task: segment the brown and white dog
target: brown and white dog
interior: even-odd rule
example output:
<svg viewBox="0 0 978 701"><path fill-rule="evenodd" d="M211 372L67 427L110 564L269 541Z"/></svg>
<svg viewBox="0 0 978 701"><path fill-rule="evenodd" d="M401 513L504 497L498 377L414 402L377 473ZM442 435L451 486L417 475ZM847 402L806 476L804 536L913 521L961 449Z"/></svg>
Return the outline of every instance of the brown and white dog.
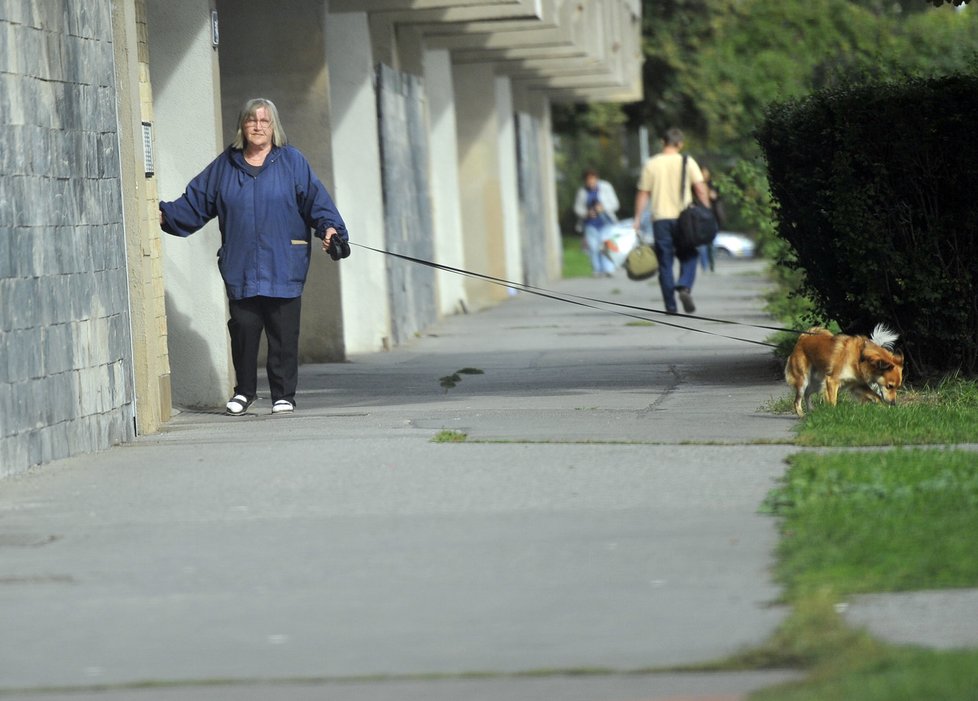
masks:
<svg viewBox="0 0 978 701"><path fill-rule="evenodd" d="M885 402L891 405L895 404L897 391L903 385L903 354L893 351L893 345L899 336L883 324L877 324L870 337L839 334L835 335L823 328L815 327L800 336L786 364L785 371L786 382L795 390L794 410L799 417L804 416L804 409L809 409L809 397L824 388L824 397L832 406L836 405L840 388L845 388L863 401Z"/></svg>

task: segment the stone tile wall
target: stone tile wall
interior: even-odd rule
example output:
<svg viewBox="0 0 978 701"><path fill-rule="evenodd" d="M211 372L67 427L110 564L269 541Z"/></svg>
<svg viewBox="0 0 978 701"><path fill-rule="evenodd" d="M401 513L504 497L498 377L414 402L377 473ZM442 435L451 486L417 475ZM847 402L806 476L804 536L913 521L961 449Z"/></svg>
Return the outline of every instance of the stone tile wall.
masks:
<svg viewBox="0 0 978 701"><path fill-rule="evenodd" d="M116 112L110 0L8 0L0 6L0 477L17 473L33 465L84 452L97 451L133 437L132 355Z"/></svg>

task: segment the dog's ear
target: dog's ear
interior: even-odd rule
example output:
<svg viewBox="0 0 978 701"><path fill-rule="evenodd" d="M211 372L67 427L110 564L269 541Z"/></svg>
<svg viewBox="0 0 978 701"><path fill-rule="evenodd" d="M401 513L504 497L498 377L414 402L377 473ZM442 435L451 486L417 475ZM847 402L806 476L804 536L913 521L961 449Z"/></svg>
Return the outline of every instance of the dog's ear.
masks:
<svg viewBox="0 0 978 701"><path fill-rule="evenodd" d="M887 351L879 347L867 344L860 356L860 361L868 363L877 371L882 373L891 369L895 366L891 360L894 357Z"/></svg>
<svg viewBox="0 0 978 701"><path fill-rule="evenodd" d="M874 365L883 358L879 348L866 343L865 342L860 350L859 363L868 363Z"/></svg>

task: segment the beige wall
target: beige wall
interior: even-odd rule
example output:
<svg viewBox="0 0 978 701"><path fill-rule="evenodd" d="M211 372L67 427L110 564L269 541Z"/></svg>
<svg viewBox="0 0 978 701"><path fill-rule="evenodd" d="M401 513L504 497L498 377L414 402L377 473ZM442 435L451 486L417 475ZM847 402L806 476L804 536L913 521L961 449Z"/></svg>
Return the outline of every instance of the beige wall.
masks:
<svg viewBox="0 0 978 701"><path fill-rule="evenodd" d="M329 16L326 27L327 60L330 65L331 135L334 152L335 198L349 228L351 240L380 249L385 247L383 198L374 78L375 72L368 21L365 13L343 13ZM354 247L351 257L342 262L342 301L345 343L349 353L371 352L390 347L390 306L386 261L383 255Z"/></svg>
<svg viewBox="0 0 978 701"><path fill-rule="evenodd" d="M157 222L158 200L155 176L145 174L142 122L153 123L152 94L149 80L147 39L144 0L115 0L113 8L113 28L120 131L120 146L130 299L137 429L140 434L155 433L171 416L171 400L160 230Z"/></svg>
<svg viewBox="0 0 978 701"><path fill-rule="evenodd" d="M465 234L465 267L473 271L502 278L507 276L507 262L503 229L506 223L500 177L499 128L494 73L491 66L484 64L454 66L454 87L458 138L459 172L463 227ZM506 297L505 288L485 282L466 278L467 299L474 308L484 308Z"/></svg>
<svg viewBox="0 0 978 701"><path fill-rule="evenodd" d="M168 202L179 197L189 182L223 150L219 104L218 53L211 45L210 0L146 0L149 50L157 151L157 180L160 198ZM215 220L187 239L163 235L165 294L173 401L177 406L223 407L234 385L227 330L227 303L225 290L215 261L220 244L220 232Z"/></svg>
<svg viewBox="0 0 978 701"><path fill-rule="evenodd" d="M457 132L455 110L455 102L450 55L447 50L425 51L423 60L425 88L428 97L431 161L433 165L430 182L434 220L436 262L463 269L465 263L462 215L460 206ZM441 314L457 313L468 306L463 275L438 270L436 277L438 288L438 309Z"/></svg>
<svg viewBox="0 0 978 701"><path fill-rule="evenodd" d="M505 279L517 282L523 282L523 270L519 198L514 106L510 78L503 76L497 76L494 83L496 114L496 140L499 186L502 205L503 224L499 232L502 239L502 250L505 256Z"/></svg>

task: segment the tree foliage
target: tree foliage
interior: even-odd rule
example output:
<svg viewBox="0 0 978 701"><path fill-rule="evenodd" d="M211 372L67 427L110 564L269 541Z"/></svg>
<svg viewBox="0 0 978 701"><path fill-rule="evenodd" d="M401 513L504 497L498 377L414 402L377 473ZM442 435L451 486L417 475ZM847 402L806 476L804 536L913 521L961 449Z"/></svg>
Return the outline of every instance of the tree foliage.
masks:
<svg viewBox="0 0 978 701"><path fill-rule="evenodd" d="M754 159L760 155L754 136L770 104L802 97L818 90L894 78L933 77L965 71L978 71L978 8L970 7L932 6L932 0L656 0L643 0L644 100L627 106L596 104L554 107L554 125L558 138L558 167L564 178L558 189L564 231L573 226L573 218L565 215L583 167L596 166L618 189L626 215L637 172L636 149L622 137L623 123L632 134L642 124L655 136L673 125L686 131L689 150L721 174L740 159Z"/></svg>
<svg viewBox="0 0 978 701"><path fill-rule="evenodd" d="M922 11L910 12L911 4L876 0L785 0L777 3L770 0L647 0L644 7L646 27L645 101L625 109L634 122L645 122L660 130L672 125L683 125L700 149L737 158L757 153L753 135L768 105L839 84L904 76L931 77L961 70L978 50L978 12L933 9L923 0L916 3Z"/></svg>
<svg viewBox="0 0 978 701"><path fill-rule="evenodd" d="M691 149L734 159L758 154L753 135L768 104L808 95L816 90L841 84L900 77L934 77L964 70L978 54L978 11L957 0L940 0L947 7L934 8L930 0L670 0L643 0L644 100L627 106L589 105L555 109L558 133L614 129L622 109L632 127L645 124L656 135L671 126L681 126L689 137Z"/></svg>

